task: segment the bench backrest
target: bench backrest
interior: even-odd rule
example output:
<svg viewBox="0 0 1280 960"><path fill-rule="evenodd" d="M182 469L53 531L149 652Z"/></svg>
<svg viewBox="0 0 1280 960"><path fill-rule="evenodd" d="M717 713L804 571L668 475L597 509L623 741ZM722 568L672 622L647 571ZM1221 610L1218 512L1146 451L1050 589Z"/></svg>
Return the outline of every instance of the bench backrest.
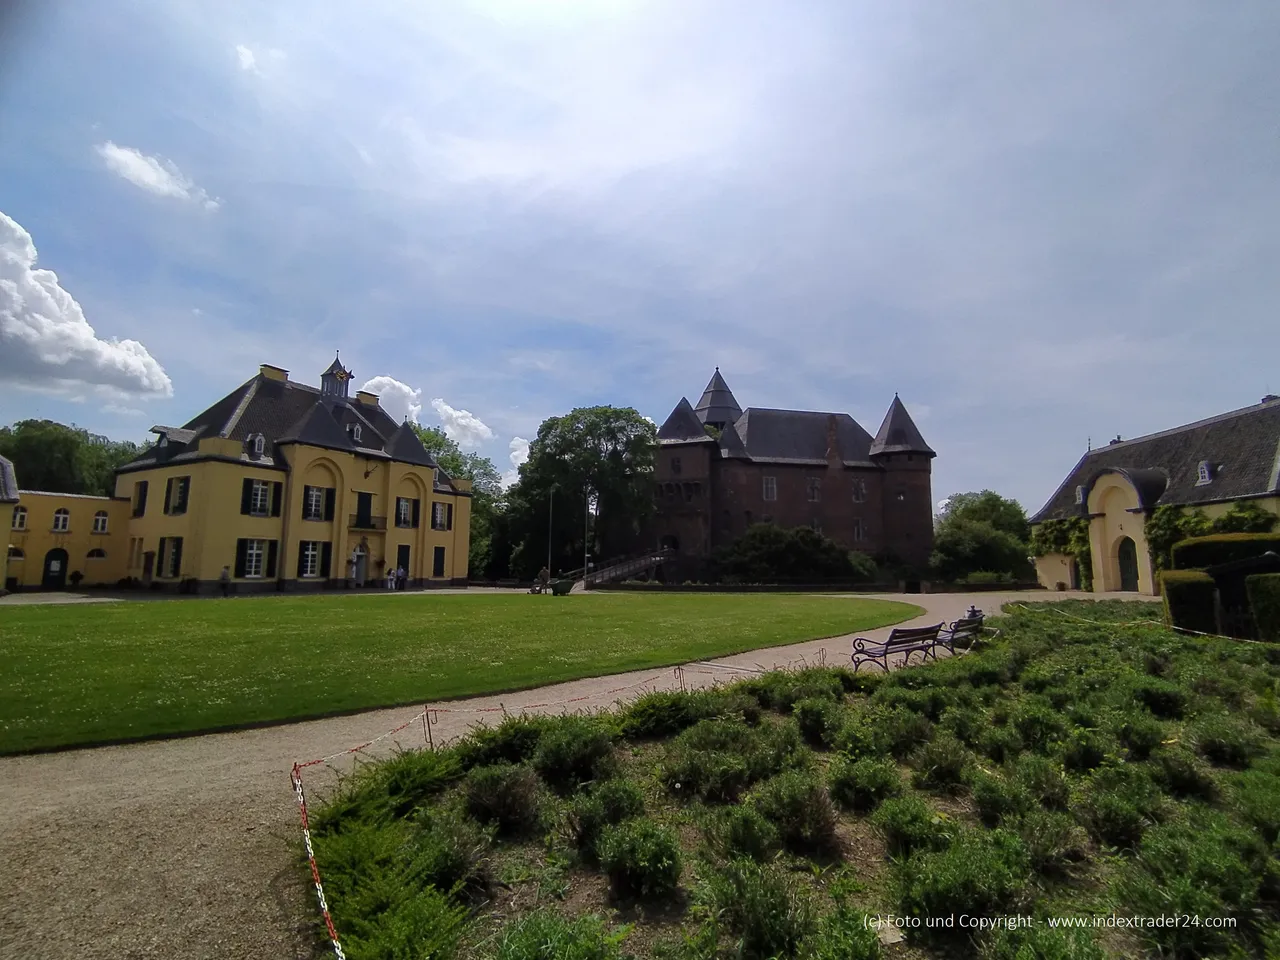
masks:
<svg viewBox="0 0 1280 960"><path fill-rule="evenodd" d="M984 620L982 616L970 618L963 618L959 619L953 623L952 628L953 632L957 633L964 632L973 632L982 628Z"/></svg>
<svg viewBox="0 0 1280 960"><path fill-rule="evenodd" d="M936 640L944 624L940 623L934 626L913 628L894 628L886 642L888 646L903 644L925 642Z"/></svg>

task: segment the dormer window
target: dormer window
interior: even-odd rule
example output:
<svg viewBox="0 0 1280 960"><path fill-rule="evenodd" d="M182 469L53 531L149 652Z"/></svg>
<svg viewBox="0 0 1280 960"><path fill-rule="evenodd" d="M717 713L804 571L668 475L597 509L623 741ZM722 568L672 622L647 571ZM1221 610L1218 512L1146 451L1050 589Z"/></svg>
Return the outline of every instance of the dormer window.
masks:
<svg viewBox="0 0 1280 960"><path fill-rule="evenodd" d="M167 435L162 434L159 440L158 445L162 449L168 447L168 439Z"/></svg>
<svg viewBox="0 0 1280 960"><path fill-rule="evenodd" d="M1078 485L1075 489L1075 503L1078 505L1082 505L1085 501L1085 489L1083 485Z"/></svg>
<svg viewBox="0 0 1280 960"><path fill-rule="evenodd" d="M1212 466L1210 462L1206 460L1202 460L1198 464L1197 486L1205 485L1211 482L1212 478Z"/></svg>
<svg viewBox="0 0 1280 960"><path fill-rule="evenodd" d="M352 433L352 437L354 441L359 442L361 439L362 430L360 425L356 424L353 428Z"/></svg>
<svg viewBox="0 0 1280 960"><path fill-rule="evenodd" d="M260 457L264 455L265 447L265 438L263 434L258 434L253 437L252 444L253 456Z"/></svg>

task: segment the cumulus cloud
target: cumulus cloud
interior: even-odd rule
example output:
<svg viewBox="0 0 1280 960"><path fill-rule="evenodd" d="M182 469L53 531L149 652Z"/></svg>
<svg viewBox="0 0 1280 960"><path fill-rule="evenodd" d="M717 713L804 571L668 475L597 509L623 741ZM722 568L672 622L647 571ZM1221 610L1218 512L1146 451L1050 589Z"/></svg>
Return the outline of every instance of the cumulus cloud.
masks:
<svg viewBox="0 0 1280 960"><path fill-rule="evenodd" d="M518 480L518 468L528 460L530 441L520 437L513 437L509 443L509 459L512 467L501 475L501 484L504 489L508 488Z"/></svg>
<svg viewBox="0 0 1280 960"><path fill-rule="evenodd" d="M421 401L422 391L386 375L381 375L368 380L360 389L378 395L380 404L385 411L398 422L407 418L410 422L418 423L423 406Z"/></svg>
<svg viewBox="0 0 1280 960"><path fill-rule="evenodd" d="M253 72L256 70L256 57L252 50L243 44L237 44L235 50L239 65L242 70Z"/></svg>
<svg viewBox="0 0 1280 960"><path fill-rule="evenodd" d="M198 204L208 210L216 210L220 205L220 201L209 196L207 192L188 179L173 162L166 159L145 154L135 148L120 146L111 141L96 146L95 150L111 171L138 187L158 196L174 198Z"/></svg>
<svg viewBox="0 0 1280 960"><path fill-rule="evenodd" d="M493 439L495 435L491 429L470 411L454 409L441 398L436 398L431 401L431 405L440 419L443 428L447 436L465 447L475 447L481 442Z"/></svg>
<svg viewBox="0 0 1280 960"><path fill-rule="evenodd" d="M109 397L171 397L173 385L161 366L138 340L100 339L86 319L80 305L60 284L55 272L36 267L37 251L30 234L14 220L0 211L0 380L72 395L88 386Z"/></svg>

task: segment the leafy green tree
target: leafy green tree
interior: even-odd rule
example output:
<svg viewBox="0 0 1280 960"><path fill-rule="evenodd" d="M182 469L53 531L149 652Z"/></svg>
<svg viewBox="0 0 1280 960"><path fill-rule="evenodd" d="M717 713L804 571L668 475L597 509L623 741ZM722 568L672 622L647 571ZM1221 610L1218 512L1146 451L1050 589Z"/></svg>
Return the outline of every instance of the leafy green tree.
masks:
<svg viewBox="0 0 1280 960"><path fill-rule="evenodd" d="M815 581L843 578L852 581L857 574L866 575L867 567L861 564L857 571L848 551L808 527L785 529L769 523L754 524L733 543L718 550L714 558L716 570L722 577L736 581L757 583Z"/></svg>
<svg viewBox="0 0 1280 960"><path fill-rule="evenodd" d="M1212 533L1268 533L1272 532L1280 518L1251 501L1241 501L1232 505L1226 513L1213 520L1212 525Z"/></svg>
<svg viewBox="0 0 1280 960"><path fill-rule="evenodd" d="M1172 569L1172 548L1174 544L1189 537L1206 535L1213 532L1213 524L1200 509L1187 510L1175 505L1166 504L1157 507L1145 520L1144 531L1153 565L1157 571Z"/></svg>
<svg viewBox="0 0 1280 960"><path fill-rule="evenodd" d="M930 566L936 576L946 581L955 581L977 572L1004 573L1020 579L1030 576L1031 566L1028 557L1029 548L1025 542L985 520L956 519L940 524L935 534Z"/></svg>
<svg viewBox="0 0 1280 960"><path fill-rule="evenodd" d="M473 577L488 577L493 558L493 530L496 518L503 510L503 498L499 473L490 459L473 452L466 452L440 428L411 424L413 430L444 472L451 477L469 480L472 484L469 566L469 574Z"/></svg>
<svg viewBox="0 0 1280 960"><path fill-rule="evenodd" d="M1030 538L1030 525L1024 509L1016 500L1002 497L994 491L988 489L978 492L957 493L948 498L938 521L939 526L945 526L949 523L960 522L985 522L1025 543Z"/></svg>
<svg viewBox="0 0 1280 960"><path fill-rule="evenodd" d="M143 446L127 441L113 441L80 428L45 420L24 420L0 429L0 454L12 461L20 486L29 490L109 496L114 494L115 469L140 455Z"/></svg>

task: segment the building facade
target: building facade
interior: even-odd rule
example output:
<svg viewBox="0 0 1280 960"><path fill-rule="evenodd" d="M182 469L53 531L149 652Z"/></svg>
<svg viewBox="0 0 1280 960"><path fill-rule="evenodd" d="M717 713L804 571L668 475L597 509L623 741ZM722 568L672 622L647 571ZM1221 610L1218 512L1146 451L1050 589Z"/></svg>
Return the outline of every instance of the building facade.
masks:
<svg viewBox="0 0 1280 960"><path fill-rule="evenodd" d="M933 538L931 467L934 454L896 395L875 438L847 414L740 407L717 368L696 407L683 398L659 429L655 467L656 497L655 523L657 544L676 551L669 577L696 577L715 549L737 540L753 523L774 523L784 527L809 526L841 545L872 554L890 554L921 570L927 565Z"/></svg>
<svg viewBox="0 0 1280 960"><path fill-rule="evenodd" d="M429 585L465 584L469 554L470 482L445 476L407 422L398 424L380 407L377 396L362 391L349 397L350 372L335 358L316 388L290 380L287 371L264 363L258 374L181 427L155 426L156 444L117 472L114 498L20 491L11 517L7 577L10 587L58 589L69 582L106 586L128 578L149 585L206 592L217 589L225 567L238 592L305 589L380 583L389 569L404 568L409 584Z"/></svg>
<svg viewBox="0 0 1280 960"><path fill-rule="evenodd" d="M1272 513L1280 513L1280 397L1269 395L1255 405L1147 436L1125 441L1118 439L1084 454L1044 507L1030 519L1033 526L1055 519L1084 518L1088 523L1094 592L1126 591L1154 595L1159 591L1144 528L1146 520L1157 507L1165 505L1202 510L1211 520L1227 512L1235 504L1247 500ZM1035 560L1040 584L1052 588L1060 583L1076 589L1081 579L1073 557L1054 553Z"/></svg>

